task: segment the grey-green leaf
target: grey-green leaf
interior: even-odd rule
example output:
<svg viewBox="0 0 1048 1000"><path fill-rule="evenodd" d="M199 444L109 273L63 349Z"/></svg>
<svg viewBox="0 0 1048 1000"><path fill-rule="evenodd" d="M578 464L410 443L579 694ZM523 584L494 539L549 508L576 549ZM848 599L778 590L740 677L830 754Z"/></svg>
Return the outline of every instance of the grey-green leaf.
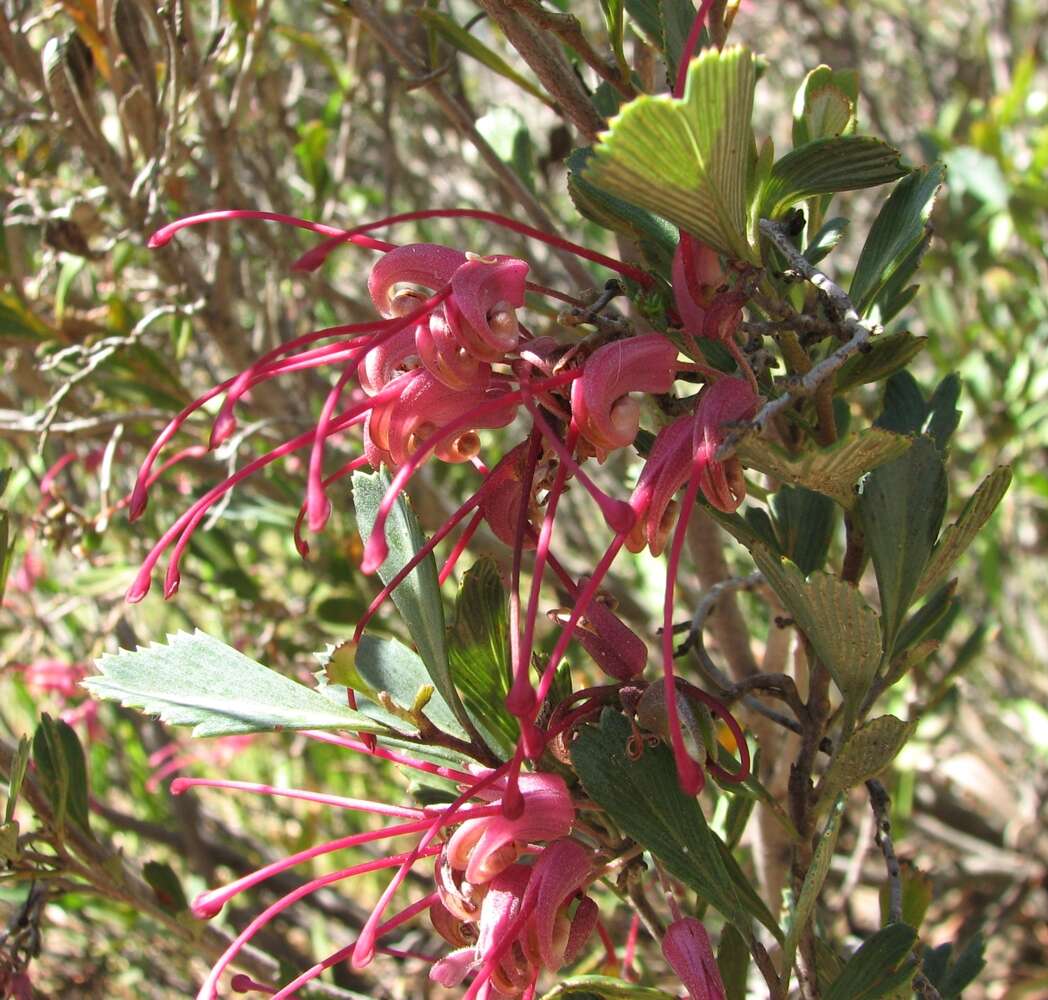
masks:
<svg viewBox="0 0 1048 1000"><path fill-rule="evenodd" d="M892 762L914 730L915 723L905 722L891 715L884 715L871 720L853 732L835 754L825 775L820 803L821 807L834 801L838 795L876 776Z"/></svg>
<svg viewBox="0 0 1048 1000"><path fill-rule="evenodd" d="M783 948L782 968L788 969L792 968L799 939L813 912L823 884L829 872L840 829L846 798L843 794L835 802L816 846L812 860L793 909L792 918Z"/></svg>
<svg viewBox="0 0 1048 1000"><path fill-rule="evenodd" d="M750 959L750 954L745 938L732 924L725 924L721 932L716 958L724 987L726 1000L746 1000L746 988Z"/></svg>
<svg viewBox="0 0 1048 1000"><path fill-rule="evenodd" d="M817 656L826 666L849 706L854 710L869 689L882 659L882 639L878 616L867 604L857 588L828 573L816 572L807 579L794 564L775 555L762 545L755 545L751 551L756 564L810 642Z"/></svg>
<svg viewBox="0 0 1048 1000"><path fill-rule="evenodd" d="M468 720L452 681L445 632L445 620L434 557L429 553L393 592L392 598L405 623L435 687L461 723L468 728ZM378 571L379 577L388 584L425 544L425 536L405 497L402 493L397 499L386 522L386 539L390 553ZM364 540L370 536L380 504L391 482L386 472L366 473L358 471L352 476L352 490L360 535Z"/></svg>
<svg viewBox="0 0 1048 1000"><path fill-rule="evenodd" d="M1003 466L994 470L981 484L966 504L956 522L948 526L943 532L920 579L915 596L920 596L925 593L941 579L970 545L994 512L1009 487L1012 477L1011 467Z"/></svg>
<svg viewBox="0 0 1048 1000"><path fill-rule="evenodd" d="M170 724L194 726L194 736L217 736L285 729L347 729L371 732L384 732L384 727L360 713L336 704L320 693L290 679L200 631L170 635L166 644L154 643L136 650L103 655L96 663L102 675L88 678L84 683L94 696L111 700L157 715Z"/></svg>
<svg viewBox="0 0 1048 1000"><path fill-rule="evenodd" d="M625 750L632 732L626 718L610 709L603 711L598 724L581 727L571 749L572 761L587 794L609 814L624 833L651 851L671 873L711 903L748 938L751 919L757 919L781 941L781 931L753 887L714 832L710 830L697 801L680 790L671 751L662 744L646 748L638 760L632 760Z"/></svg>

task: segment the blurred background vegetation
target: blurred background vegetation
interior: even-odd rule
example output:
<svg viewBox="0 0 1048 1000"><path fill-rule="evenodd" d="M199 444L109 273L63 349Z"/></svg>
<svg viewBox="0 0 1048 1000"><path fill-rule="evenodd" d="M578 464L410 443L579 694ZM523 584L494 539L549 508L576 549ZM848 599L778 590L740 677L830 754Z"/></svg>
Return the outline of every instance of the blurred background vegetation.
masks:
<svg viewBox="0 0 1048 1000"><path fill-rule="evenodd" d="M564 162L573 141L558 117L531 91L526 68L469 3L195 2L3 0L0 4L0 467L7 467L8 579L0 621L0 737L7 755L44 711L71 719L86 747L98 864L123 864L153 885L108 894L52 846L38 850L46 882L19 861L0 878L1 952L32 951L31 978L40 996L168 998L192 993L216 951L179 912L177 897L334 834L358 820L216 793L171 797L157 772L177 768L397 800L405 794L394 775L295 737L265 736L234 744L197 742L110 705L88 705L75 683L100 653L197 626L297 677L317 669L313 652L347 635L375 589L355 571L360 546L346 503L303 563L290 540L305 471L293 461L272 467L225 503L215 524L193 537L178 598L125 605L122 594L144 555L193 494L312 422L324 379L312 373L255 392L236 436L214 453L193 452L159 484L145 517L129 527L122 504L149 443L173 412L277 343L317 327L371 318L364 252L348 247L312 276L289 272L309 239L259 223L200 228L151 253L146 238L169 219L213 208L245 207L287 212L345 226L403 210L457 206L495 209L597 246L607 235L579 219L566 194ZM1016 483L960 570L959 603L938 666L957 678L891 775L897 847L931 889L922 938L958 951L982 937L988 965L966 997L1048 996L1048 834L1043 824L1048 786L1048 642L1043 560L1048 543L1048 369L1038 360L1048 347L1048 24L1038 0L743 4L731 35L768 57L759 91L758 130L785 137L793 89L815 64L859 69L862 122L920 163L943 159L949 170L919 293L899 323L928 340L917 371L926 389L956 370L963 386L952 495L964 498L993 466L1014 462ZM361 882L350 898L330 890L289 911L257 942L274 960L299 968L341 944L360 920L371 885ZM869 812L856 808L833 869L826 916L861 935L875 926L883 867L872 853ZM339 986L369 997L439 996L422 963L379 958L365 976L339 972ZM526 253L520 238L463 220L401 225L392 238L446 242L484 252ZM418 478L415 499L424 525L440 523L463 470L442 466ZM630 618L650 617L661 576L642 559L625 568ZM580 514L565 547L574 569L591 566L597 538ZM541 282L564 281L564 264L544 247L526 247ZM596 3L570 5L597 43L604 37ZM183 446L207 444L207 424L197 419L182 434ZM222 926L239 929L255 909L231 907ZM36 821L20 806L22 833ZM416 950L433 946L419 929Z"/></svg>

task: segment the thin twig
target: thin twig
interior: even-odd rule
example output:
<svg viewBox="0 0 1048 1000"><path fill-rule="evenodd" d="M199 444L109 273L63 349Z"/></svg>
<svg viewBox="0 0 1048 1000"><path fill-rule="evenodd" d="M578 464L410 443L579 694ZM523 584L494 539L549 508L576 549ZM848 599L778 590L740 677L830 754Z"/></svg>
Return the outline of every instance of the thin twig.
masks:
<svg viewBox="0 0 1048 1000"><path fill-rule="evenodd" d="M884 858L889 884L889 898L888 919L890 923L901 922L903 918L901 870L891 837L890 798L882 783L874 778L866 782L871 808L875 821L875 840ZM923 972L920 956L914 951L910 956L916 964L916 971L912 981L913 989L927 1000L942 1000L941 994Z"/></svg>
<svg viewBox="0 0 1048 1000"><path fill-rule="evenodd" d="M880 332L881 327L860 318L848 294L828 277L809 263L789 239L789 226L785 223L761 220L759 224L761 232L786 258L791 268L826 295L831 305L840 316L840 329L851 338L802 375L796 375L784 380L785 393L765 404L751 421L734 429L727 435L716 456L721 462L732 455L744 437L751 433L761 433L772 418L786 408L796 399L810 396L854 355L865 349L871 337Z"/></svg>

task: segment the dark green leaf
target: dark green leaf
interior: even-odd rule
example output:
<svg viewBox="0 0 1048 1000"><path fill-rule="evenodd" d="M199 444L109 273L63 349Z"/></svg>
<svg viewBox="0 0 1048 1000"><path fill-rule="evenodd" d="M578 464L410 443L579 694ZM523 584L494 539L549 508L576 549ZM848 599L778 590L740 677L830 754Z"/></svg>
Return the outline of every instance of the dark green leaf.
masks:
<svg viewBox="0 0 1048 1000"><path fill-rule="evenodd" d="M909 926L899 923L886 926L866 941L851 958L828 991L823 994L825 1000L876 1000L890 992L913 976L914 966L905 964L916 940L916 932Z"/></svg>
<svg viewBox="0 0 1048 1000"><path fill-rule="evenodd" d="M850 224L850 220L839 217L828 220L811 238L804 251L804 256L812 265L816 265L830 253L838 244L844 236Z"/></svg>
<svg viewBox="0 0 1048 1000"><path fill-rule="evenodd" d="M757 262L757 253L749 238L747 184L755 154L751 120L755 76L753 58L747 50L735 47L720 52L708 48L691 64L684 99L645 95L627 104L611 124L586 167L585 178L598 188L657 214L733 258Z"/></svg>
<svg viewBox="0 0 1048 1000"><path fill-rule="evenodd" d="M856 354L838 371L835 386L837 392L844 392L856 386L879 381L905 367L925 346L928 338L916 336L906 331L882 336L872 340L870 352Z"/></svg>
<svg viewBox="0 0 1048 1000"><path fill-rule="evenodd" d="M468 720L451 678L445 631L445 620L434 557L431 552L393 592L392 598L405 623L435 687L461 723L468 728ZM401 493L391 510L385 526L389 555L378 571L379 577L388 584L425 544L424 534L405 497ZM379 506L391 480L385 472L367 474L357 471L352 476L352 488L360 536L365 540L370 536Z"/></svg>
<svg viewBox="0 0 1048 1000"><path fill-rule="evenodd" d="M60 833L69 819L84 832L89 832L88 785L85 757L79 740L74 730L62 720L56 720L44 713L33 737L32 755L45 793L52 808L57 829Z"/></svg>
<svg viewBox="0 0 1048 1000"><path fill-rule="evenodd" d="M823 566L837 525L836 510L832 500L820 493L800 487L785 485L777 490L773 497L772 504L775 516L775 529L779 544L779 549L791 559L806 577Z"/></svg>
<svg viewBox="0 0 1048 1000"><path fill-rule="evenodd" d="M906 620L900 629L896 644L896 654L903 651L925 639L950 610L956 589L956 581L952 581L938 590L914 613Z"/></svg>
<svg viewBox="0 0 1048 1000"><path fill-rule="evenodd" d="M661 218L648 211L607 193L589 182L584 175L587 163L593 155L590 147L575 149L568 158L568 192L580 214L606 228L635 240L639 244L650 267L668 269L674 250L679 238L676 228Z"/></svg>
<svg viewBox="0 0 1048 1000"><path fill-rule="evenodd" d="M340 728L379 733L385 728L345 705L337 705L324 695L259 664L247 656L200 631L170 635L167 644L154 643L136 650L103 655L96 663L102 675L88 678L84 683L94 696L118 701L125 706L138 708L175 725L193 725L195 736L215 736L285 729L329 729Z"/></svg>
<svg viewBox="0 0 1048 1000"><path fill-rule="evenodd" d="M181 884L177 875L170 865L154 861L148 861L143 867L143 876L153 890L158 904L165 911L175 916L188 910L188 903Z"/></svg>
<svg viewBox="0 0 1048 1000"><path fill-rule="evenodd" d="M916 170L899 182L876 218L860 255L850 289L850 296L860 315L868 315L884 286L900 272L905 275L906 269L917 266L911 255L924 239L935 196L944 179L944 168L939 164Z"/></svg>
<svg viewBox="0 0 1048 1000"><path fill-rule="evenodd" d="M899 151L879 140L863 136L839 136L814 140L789 152L775 163L761 194L761 218L776 218L797 202L819 195L869 188L896 180L906 175L910 170L901 164Z"/></svg>
<svg viewBox="0 0 1048 1000"><path fill-rule="evenodd" d="M922 964L926 975L934 986L938 988L943 1000L953 1000L961 996L962 992L979 974L985 966L984 952L985 944L981 935L976 933L954 961L950 962L954 945L947 943L926 952Z"/></svg>
<svg viewBox="0 0 1048 1000"><path fill-rule="evenodd" d="M858 508L869 552L874 565L881 601L885 653L891 656L898 630L916 594L917 587L927 564L945 512L947 489L945 469L938 450L930 437L920 436L903 456L874 470L862 483Z"/></svg>
<svg viewBox="0 0 1048 1000"><path fill-rule="evenodd" d="M0 599L2 599L6 587L6 583L13 557L14 548L10 543L8 514L4 511L0 511Z"/></svg>
<svg viewBox="0 0 1048 1000"><path fill-rule="evenodd" d="M505 703L509 690L511 670L508 637L507 596L496 562L487 556L476 561L465 574L456 602L453 621L448 633L449 655L454 683L461 693L467 710L497 751L511 752L516 743L519 731L517 720L506 710Z"/></svg>
<svg viewBox="0 0 1048 1000"><path fill-rule="evenodd" d="M625 749L632 732L625 717L609 709L603 712L597 725L582 726L571 749L573 763L587 794L606 811L625 834L649 849L671 873L711 903L748 937L751 918L756 918L778 937L782 934L754 888L708 825L697 801L680 791L671 751L663 745L646 748L639 759L631 760Z"/></svg>
<svg viewBox="0 0 1048 1000"><path fill-rule="evenodd" d="M660 19L663 27L664 43L663 47L670 84L676 79L682 53L696 14L696 10L692 0L659 0ZM700 47L704 39L700 38Z"/></svg>
<svg viewBox="0 0 1048 1000"><path fill-rule="evenodd" d="M725 924L721 932L716 959L724 987L726 1000L746 1000L746 986L750 960L750 954L745 938L732 924Z"/></svg>

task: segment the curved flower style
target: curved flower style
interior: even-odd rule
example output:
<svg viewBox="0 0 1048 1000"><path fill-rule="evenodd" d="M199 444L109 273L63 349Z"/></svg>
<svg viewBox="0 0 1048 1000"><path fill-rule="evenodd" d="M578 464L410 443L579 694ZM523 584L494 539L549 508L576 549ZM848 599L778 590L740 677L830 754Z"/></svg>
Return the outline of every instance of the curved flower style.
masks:
<svg viewBox="0 0 1048 1000"><path fill-rule="evenodd" d="M236 424L235 409L251 387L296 371L332 365L338 373L314 427L256 458L199 498L166 531L147 558L127 596L136 601L146 595L156 563L169 551L164 591L170 597L179 585L179 563L193 533L216 501L249 475L301 449L309 452L306 497L294 532L300 552L308 553L301 526L319 532L329 515L328 487L361 466L388 467L393 475L364 546L361 569L374 573L388 558L385 525L398 496L425 461L470 463L485 480L374 600L355 630L357 639L379 606L432 549L462 524L461 534L439 574L444 581L482 520L514 553L510 583L510 633L513 679L506 707L520 720L519 756L538 761L551 737L537 721L559 663L574 637L610 677L626 682L645 670L648 646L600 601L601 584L622 547L662 552L670 542L677 506L674 494L688 485L670 555L666 615L671 615L673 582L679 560L681 530L699 489L720 510L735 510L746 493L738 461L715 458L727 425L750 416L759 400L745 359L739 360L745 379L724 375L700 364L679 360L676 346L662 334L644 333L604 344L594 350L547 335L535 338L518 316L527 290L562 299L564 295L528 282L529 263L506 255L481 256L438 244L398 246L365 235L373 228L406 219L457 215L499 222L650 285L652 278L630 266L492 215L469 210L415 212L346 231L264 212L218 212L184 220L158 232L150 244L160 246L184 226L217 219L256 218L283 221L328 237L300 260L302 268L315 267L335 248L348 242L381 254L369 273L368 291L380 319L307 333L267 353L245 371L209 391L170 421L145 459L129 505L132 517L142 513L161 451L190 416L211 400L220 400L210 445L227 438ZM630 393L667 393L682 370L707 380L692 414L682 416L659 433L629 502L603 492L582 465L632 444L639 428L640 406ZM604 555L582 581L567 573L552 553L559 499L574 481L593 499L614 535ZM722 281L720 261L684 235L673 270L687 337L715 282ZM532 656L547 566L572 598L571 612L552 618L563 629L537 683L532 675ZM531 422L525 436L488 469L481 430L506 427L518 417ZM330 472L324 467L328 441L359 431L363 453ZM521 600L522 554L534 550L529 596ZM517 763L507 782L506 800L519 803ZM515 859L508 840L504 856L483 873L487 878ZM466 880L472 885L480 870L475 861ZM670 705L669 732L680 736Z"/></svg>

